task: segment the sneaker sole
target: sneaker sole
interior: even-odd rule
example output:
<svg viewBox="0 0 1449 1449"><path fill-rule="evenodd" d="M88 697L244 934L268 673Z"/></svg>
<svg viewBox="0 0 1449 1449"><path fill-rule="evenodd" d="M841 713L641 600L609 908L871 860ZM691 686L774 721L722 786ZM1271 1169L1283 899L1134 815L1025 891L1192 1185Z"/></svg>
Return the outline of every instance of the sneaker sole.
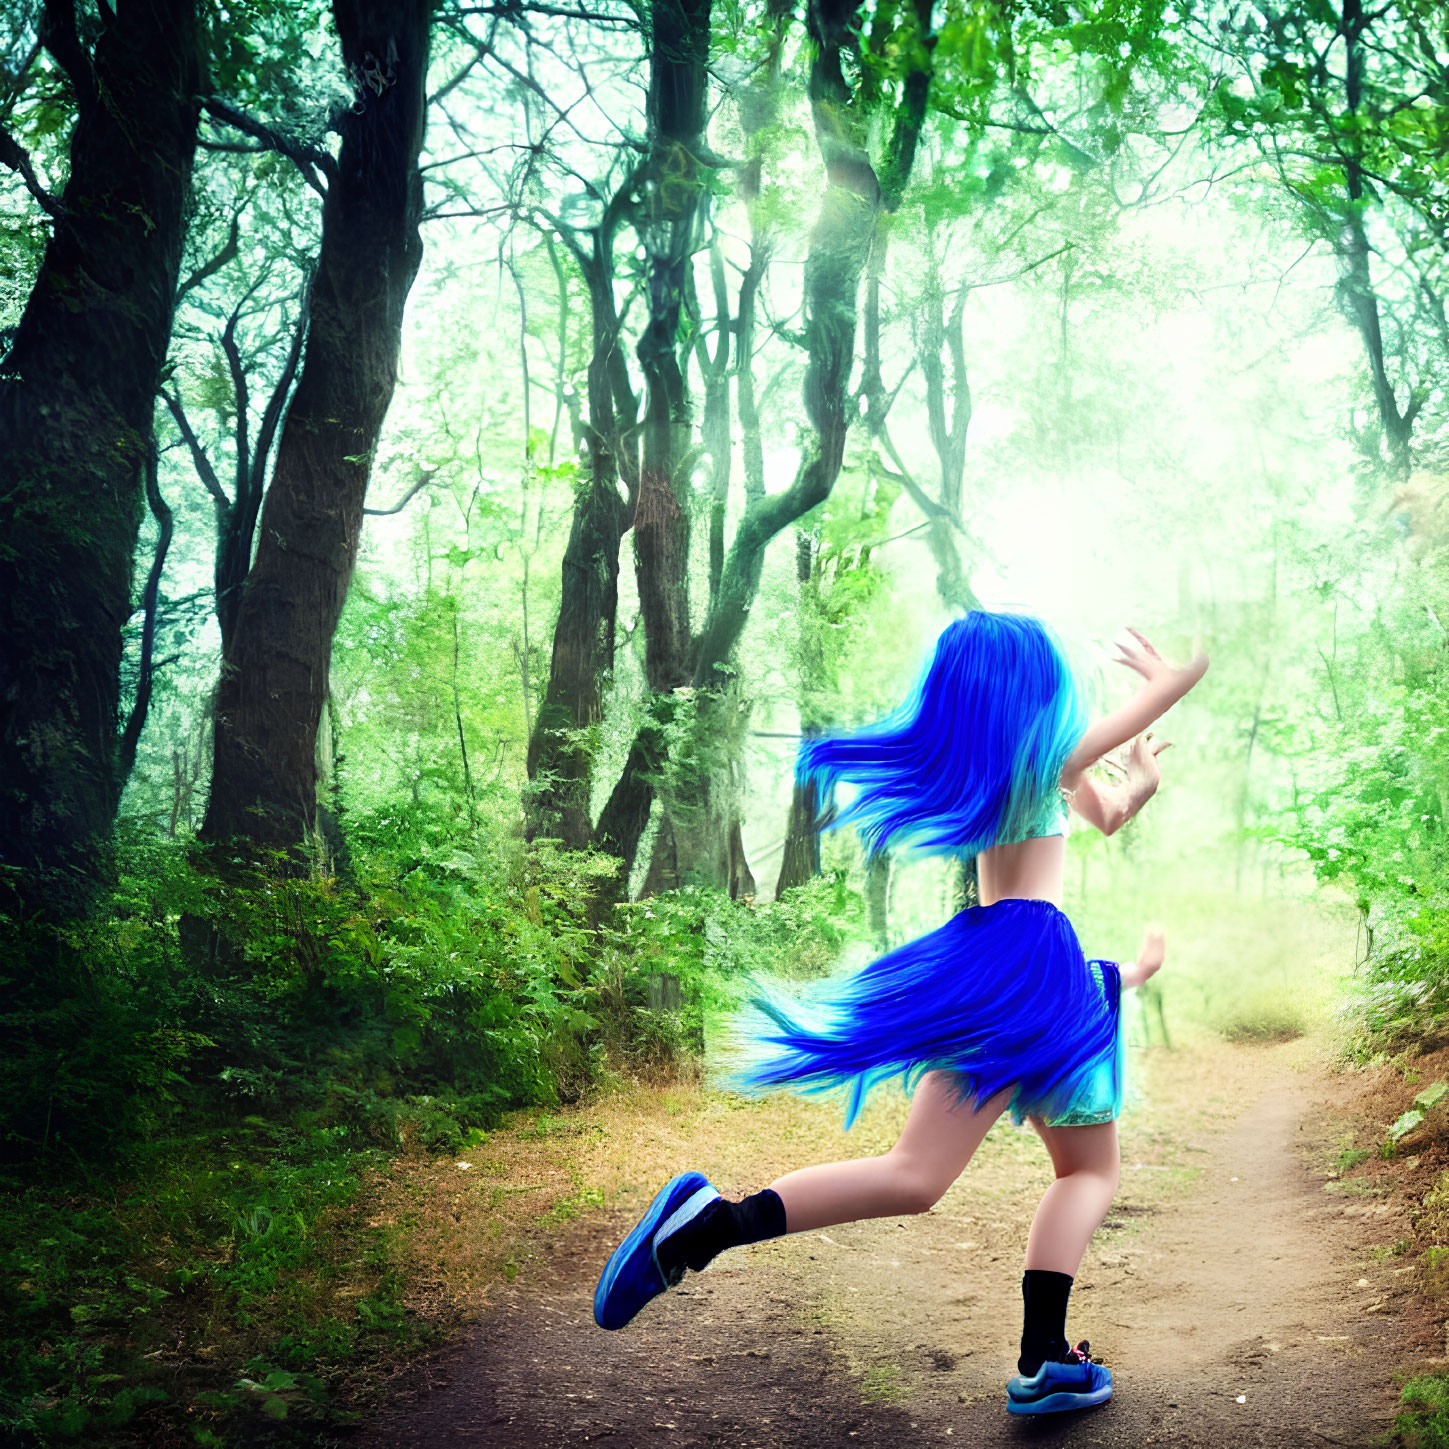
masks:
<svg viewBox="0 0 1449 1449"><path fill-rule="evenodd" d="M1022 1401L1008 1397L1007 1412L1018 1415L1031 1415L1079 1410L1097 1406L1112 1398L1113 1386L1109 1384L1102 1388L1088 1393L1061 1391L1050 1394L1038 1400Z"/></svg>
<svg viewBox="0 0 1449 1449"><path fill-rule="evenodd" d="M707 1179L700 1173L692 1171L678 1175L664 1186L652 1201L649 1208L631 1232L611 1256L598 1283L594 1297L594 1318L599 1327L612 1331L622 1328L636 1316L638 1309L622 1322L611 1324L603 1321L609 1295L620 1274L633 1255L643 1245L649 1260L653 1262L653 1234L669 1208L670 1203L682 1201L679 1189L688 1183L690 1194L707 1184ZM666 1291L662 1277L658 1292ZM652 1299L647 1298L640 1302L639 1308Z"/></svg>

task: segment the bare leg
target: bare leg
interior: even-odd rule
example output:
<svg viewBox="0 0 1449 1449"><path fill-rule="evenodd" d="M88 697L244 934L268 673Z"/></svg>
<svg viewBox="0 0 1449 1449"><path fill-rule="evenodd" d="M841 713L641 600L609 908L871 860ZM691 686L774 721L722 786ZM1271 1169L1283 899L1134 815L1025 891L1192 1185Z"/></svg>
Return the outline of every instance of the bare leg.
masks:
<svg viewBox="0 0 1449 1449"><path fill-rule="evenodd" d="M1075 1277L1088 1243L1109 1209L1118 1184L1120 1162L1116 1122L1086 1126L1049 1126L1032 1118L1032 1125L1044 1140L1057 1176L1041 1199L1030 1230L1025 1268L1053 1271Z"/></svg>
<svg viewBox="0 0 1449 1449"><path fill-rule="evenodd" d="M814 1166L788 1173L770 1185L784 1204L788 1232L799 1232L862 1219L925 1212L938 1201L963 1170L995 1120L1009 1103L1013 1089L1006 1089L976 1111L960 1100L952 1074L932 1071L923 1078L914 1095L907 1122L896 1144L881 1156Z"/></svg>

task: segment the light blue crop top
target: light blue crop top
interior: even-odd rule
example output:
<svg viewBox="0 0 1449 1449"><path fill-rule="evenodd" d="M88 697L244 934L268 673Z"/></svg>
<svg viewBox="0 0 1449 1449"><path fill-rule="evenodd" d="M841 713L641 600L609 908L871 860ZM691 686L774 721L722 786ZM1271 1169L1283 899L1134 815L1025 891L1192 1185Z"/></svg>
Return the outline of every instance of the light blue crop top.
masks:
<svg viewBox="0 0 1449 1449"><path fill-rule="evenodd" d="M1074 793L1059 786L1055 792L1047 797L1037 816L1028 827L1024 839L1058 836L1066 837L1069 832L1069 803Z"/></svg>

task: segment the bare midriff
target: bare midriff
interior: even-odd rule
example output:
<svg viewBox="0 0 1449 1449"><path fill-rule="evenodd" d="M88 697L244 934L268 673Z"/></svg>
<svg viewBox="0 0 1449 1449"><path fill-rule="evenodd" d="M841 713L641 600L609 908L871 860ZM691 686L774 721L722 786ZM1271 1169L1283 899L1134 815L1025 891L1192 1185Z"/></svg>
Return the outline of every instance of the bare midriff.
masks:
<svg viewBox="0 0 1449 1449"><path fill-rule="evenodd" d="M981 905L989 905L1008 898L1044 900L1062 906L1066 845L1065 837L1058 835L1039 837L989 848L977 855L978 885Z"/></svg>

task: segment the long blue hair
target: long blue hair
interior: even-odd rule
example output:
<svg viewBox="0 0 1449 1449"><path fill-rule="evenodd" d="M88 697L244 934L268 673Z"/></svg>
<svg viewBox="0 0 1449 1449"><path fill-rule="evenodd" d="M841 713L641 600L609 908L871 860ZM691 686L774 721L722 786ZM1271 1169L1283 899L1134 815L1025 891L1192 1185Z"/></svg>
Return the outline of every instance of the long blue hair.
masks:
<svg viewBox="0 0 1449 1449"><path fill-rule="evenodd" d="M943 630L922 677L903 705L888 718L846 736L813 738L802 743L798 766L799 777L816 785L818 799L830 799L833 785L843 781L860 787L854 801L824 822L832 826L855 824L869 852L904 843L929 853L967 856L997 844L1022 839L1054 797L1063 766L1085 731L1088 716L1082 689L1053 632L1040 619L976 609Z"/></svg>

